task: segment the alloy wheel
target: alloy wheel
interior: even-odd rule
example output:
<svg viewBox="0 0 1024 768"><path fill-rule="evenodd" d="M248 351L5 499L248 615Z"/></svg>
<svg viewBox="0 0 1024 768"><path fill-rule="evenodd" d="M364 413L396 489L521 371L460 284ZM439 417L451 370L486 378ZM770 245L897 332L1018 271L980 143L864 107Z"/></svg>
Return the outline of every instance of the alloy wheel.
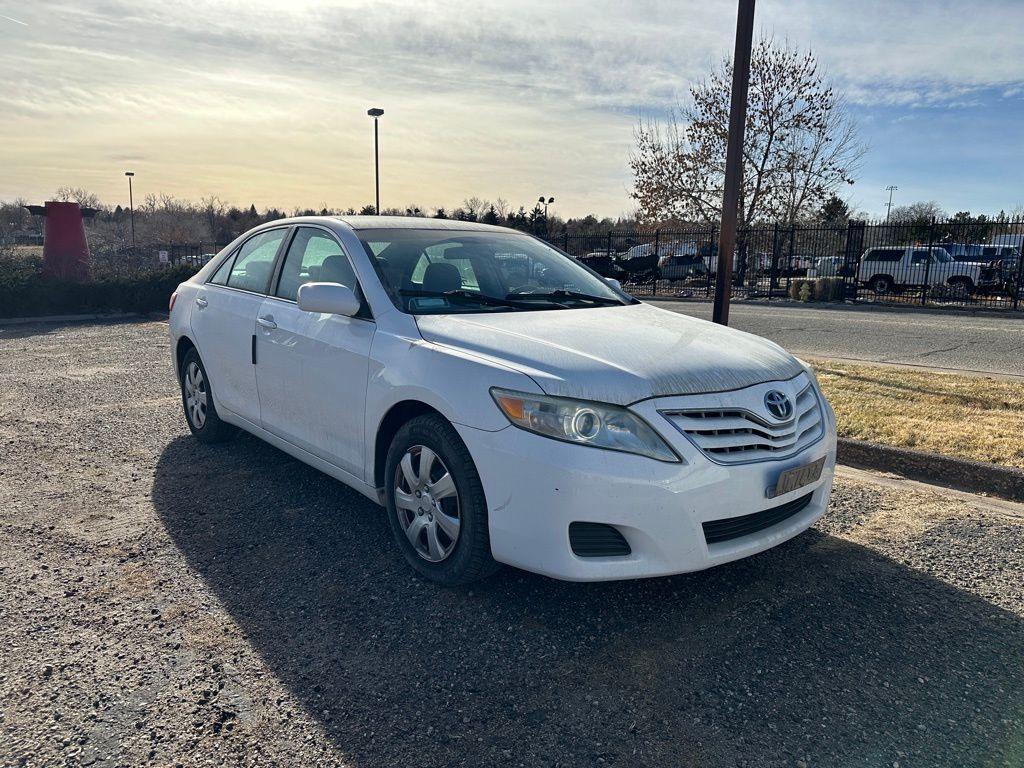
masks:
<svg viewBox="0 0 1024 768"><path fill-rule="evenodd" d="M197 362L193 361L187 367L183 383L184 388L186 408L191 422L196 429L202 429L206 421L206 416L208 397L204 374Z"/></svg>
<svg viewBox="0 0 1024 768"><path fill-rule="evenodd" d="M459 496L452 476L439 456L431 449L422 445L414 445L407 450L396 468L394 482L394 496L398 520L409 542L420 557L429 562L441 562L451 554L457 543L461 526Z"/></svg>

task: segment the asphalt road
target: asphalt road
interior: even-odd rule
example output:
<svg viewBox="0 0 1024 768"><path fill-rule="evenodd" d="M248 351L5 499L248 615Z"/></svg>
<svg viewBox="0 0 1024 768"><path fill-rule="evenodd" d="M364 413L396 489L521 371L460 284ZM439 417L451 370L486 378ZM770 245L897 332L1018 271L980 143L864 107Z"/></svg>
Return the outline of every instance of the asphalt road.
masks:
<svg viewBox="0 0 1024 768"><path fill-rule="evenodd" d="M207 447L189 437L169 368L165 323L136 323L0 328L0 766L256 765L317 766L668 766L672 768L926 766L1021 766L1024 754L1024 519L979 503L840 477L827 516L810 531L762 555L701 573L654 580L592 585L564 583L507 569L470 588L444 590L414 577L397 550L381 510L356 493L251 437Z"/></svg>
<svg viewBox="0 0 1024 768"><path fill-rule="evenodd" d="M771 339L793 353L799 355L893 363L1008 375L1024 376L1024 311L1018 317L974 315L957 312L864 309L860 307L827 308L734 304L730 313L730 325ZM712 305L708 302L650 301L657 306L704 319L711 319Z"/></svg>

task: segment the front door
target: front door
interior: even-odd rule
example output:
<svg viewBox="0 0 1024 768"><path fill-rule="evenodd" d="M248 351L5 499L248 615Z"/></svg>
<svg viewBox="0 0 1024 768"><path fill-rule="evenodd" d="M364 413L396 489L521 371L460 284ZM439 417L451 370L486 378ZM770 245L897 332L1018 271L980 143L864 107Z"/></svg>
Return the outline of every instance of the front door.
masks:
<svg viewBox="0 0 1024 768"><path fill-rule="evenodd" d="M256 370L262 428L360 478L364 478L363 429L370 346L376 327L373 319L304 312L295 304L299 286L306 282L336 282L349 286L359 294L354 271L340 244L329 231L313 227L298 227L282 264L277 284L261 306L257 315Z"/></svg>
<svg viewBox="0 0 1024 768"><path fill-rule="evenodd" d="M191 320L193 335L208 375L217 406L258 425L260 413L252 352L257 314L266 294L276 255L288 230L281 228L262 232L247 240L218 270L196 295Z"/></svg>

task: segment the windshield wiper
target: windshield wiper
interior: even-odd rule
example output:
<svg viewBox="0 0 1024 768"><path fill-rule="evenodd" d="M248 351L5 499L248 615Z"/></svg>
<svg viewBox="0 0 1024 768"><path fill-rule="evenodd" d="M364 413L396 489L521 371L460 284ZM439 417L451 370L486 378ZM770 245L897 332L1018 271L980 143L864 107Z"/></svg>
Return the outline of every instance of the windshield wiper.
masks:
<svg viewBox="0 0 1024 768"><path fill-rule="evenodd" d="M611 305L624 305L620 299L616 298L593 295L579 292L560 289L555 291L547 293L536 293L508 294L506 298L515 297L519 299L532 299L563 300L568 299L586 301L590 301L595 303Z"/></svg>
<svg viewBox="0 0 1024 768"><path fill-rule="evenodd" d="M433 291L414 289L400 289L398 293L404 296L441 298L468 301L491 306L499 306L515 308L526 308L527 305L517 302L464 290Z"/></svg>

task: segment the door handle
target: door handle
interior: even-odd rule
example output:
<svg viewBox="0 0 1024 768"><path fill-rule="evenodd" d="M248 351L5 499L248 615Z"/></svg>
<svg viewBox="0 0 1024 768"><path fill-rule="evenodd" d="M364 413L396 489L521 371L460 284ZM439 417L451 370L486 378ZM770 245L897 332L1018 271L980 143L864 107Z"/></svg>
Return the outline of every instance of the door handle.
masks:
<svg viewBox="0 0 1024 768"><path fill-rule="evenodd" d="M277 324L270 315L265 317L258 317L257 322L260 326L266 329L270 330L277 329Z"/></svg>
<svg viewBox="0 0 1024 768"><path fill-rule="evenodd" d="M198 297L194 300L196 305L201 308L205 308L208 304L208 300L202 297Z"/></svg>

